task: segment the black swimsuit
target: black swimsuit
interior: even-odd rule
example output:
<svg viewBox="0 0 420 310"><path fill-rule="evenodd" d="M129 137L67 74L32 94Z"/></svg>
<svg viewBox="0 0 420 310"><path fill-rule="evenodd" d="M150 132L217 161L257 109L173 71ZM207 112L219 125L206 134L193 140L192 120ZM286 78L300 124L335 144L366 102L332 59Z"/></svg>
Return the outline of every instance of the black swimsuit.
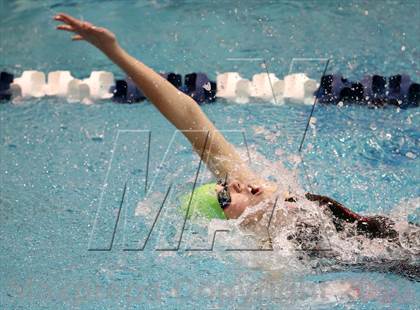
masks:
<svg viewBox="0 0 420 310"><path fill-rule="evenodd" d="M344 223L356 223L356 229L358 234L363 235L371 239L376 238L381 238L394 239L398 238L398 233L394 228L395 223L389 218L382 216L362 216L350 210L338 202L328 197L324 196L307 193L306 198L311 201L318 201L320 207L323 206L327 207L331 211L333 218L333 222L337 230L340 231L344 229Z"/></svg>

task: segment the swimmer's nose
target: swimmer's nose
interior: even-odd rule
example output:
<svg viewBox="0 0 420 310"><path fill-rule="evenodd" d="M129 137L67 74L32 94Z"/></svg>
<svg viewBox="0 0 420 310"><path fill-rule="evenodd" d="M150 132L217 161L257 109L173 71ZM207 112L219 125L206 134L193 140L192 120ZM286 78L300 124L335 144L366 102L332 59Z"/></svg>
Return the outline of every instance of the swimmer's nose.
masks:
<svg viewBox="0 0 420 310"><path fill-rule="evenodd" d="M239 193L242 192L243 189L241 184L239 182L235 181L234 180L231 184L231 186L235 191Z"/></svg>

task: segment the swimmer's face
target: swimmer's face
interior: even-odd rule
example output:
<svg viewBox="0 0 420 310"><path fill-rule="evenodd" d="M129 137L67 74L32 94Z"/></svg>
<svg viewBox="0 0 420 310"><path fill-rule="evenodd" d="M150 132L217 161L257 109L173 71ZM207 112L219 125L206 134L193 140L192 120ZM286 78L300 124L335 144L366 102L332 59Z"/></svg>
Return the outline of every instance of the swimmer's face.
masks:
<svg viewBox="0 0 420 310"><path fill-rule="evenodd" d="M261 187L257 187L250 184L245 184L234 180L227 184L227 189L229 193L231 200L230 204L224 209L224 212L227 217L231 219L235 219L239 217L247 207L254 205L262 201L263 197L263 190ZM225 188L221 185L217 184L216 188L217 194Z"/></svg>

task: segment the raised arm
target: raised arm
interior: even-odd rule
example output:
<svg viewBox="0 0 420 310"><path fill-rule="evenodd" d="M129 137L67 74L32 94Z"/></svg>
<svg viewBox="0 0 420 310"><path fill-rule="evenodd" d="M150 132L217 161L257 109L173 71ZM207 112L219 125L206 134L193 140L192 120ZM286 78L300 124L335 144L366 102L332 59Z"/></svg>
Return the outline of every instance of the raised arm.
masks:
<svg viewBox="0 0 420 310"><path fill-rule="evenodd" d="M118 43L114 34L105 28L98 27L65 14L58 14L54 19L63 23L56 28L75 33L72 40L84 40L94 45L131 77L144 94L171 123L185 135L205 163L216 177L223 178L227 175L244 183L255 182L256 177L246 164L241 159L234 147L229 143L206 116L194 100L180 91L155 71L128 54Z"/></svg>

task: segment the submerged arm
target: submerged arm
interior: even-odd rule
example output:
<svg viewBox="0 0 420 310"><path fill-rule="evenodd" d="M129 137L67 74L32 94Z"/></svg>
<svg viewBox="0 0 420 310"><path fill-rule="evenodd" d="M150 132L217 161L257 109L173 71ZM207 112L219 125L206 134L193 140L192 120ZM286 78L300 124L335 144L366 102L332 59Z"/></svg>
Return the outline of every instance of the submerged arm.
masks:
<svg viewBox="0 0 420 310"><path fill-rule="evenodd" d="M181 130L205 163L216 177L223 178L227 175L242 182L255 181L255 176L249 168L242 160L235 149L224 137L207 117L196 102L192 98L181 92L155 71L133 57L120 47L113 33L104 28L96 27L89 23L83 22L65 14L59 14L54 19L65 23L56 28L76 33L72 40L86 40L99 49L132 78L145 95L156 107L177 129Z"/></svg>

